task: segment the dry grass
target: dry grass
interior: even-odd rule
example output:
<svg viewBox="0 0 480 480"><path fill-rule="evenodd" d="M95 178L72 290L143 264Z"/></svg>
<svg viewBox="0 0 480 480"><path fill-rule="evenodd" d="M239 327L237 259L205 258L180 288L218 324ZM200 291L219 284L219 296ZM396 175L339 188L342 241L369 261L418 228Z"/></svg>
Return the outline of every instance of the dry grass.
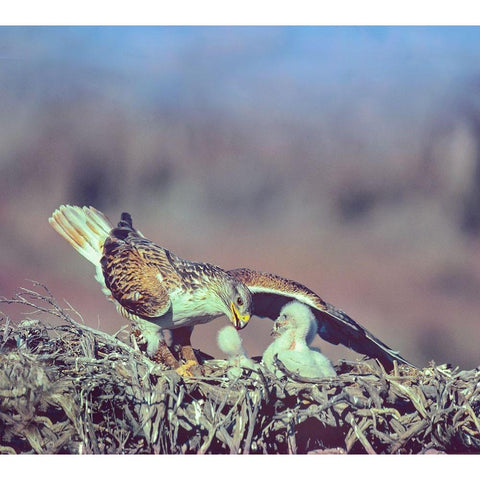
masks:
<svg viewBox="0 0 480 480"><path fill-rule="evenodd" d="M335 379L308 382L298 378L275 379L265 372L245 371L240 379L228 380L226 362L218 360L207 361L205 378L181 378L176 372L163 370L143 355L137 346L83 325L72 309L61 307L45 287L36 283L33 289L22 289L13 299L1 299L1 303L28 306L32 310L24 321L14 321L4 314L0 324L0 451L4 453L341 453L421 453L426 452L469 453L480 452L480 374L479 370L461 371L433 365L421 371L401 366L389 374L376 364L344 362L337 366L339 376Z"/></svg>

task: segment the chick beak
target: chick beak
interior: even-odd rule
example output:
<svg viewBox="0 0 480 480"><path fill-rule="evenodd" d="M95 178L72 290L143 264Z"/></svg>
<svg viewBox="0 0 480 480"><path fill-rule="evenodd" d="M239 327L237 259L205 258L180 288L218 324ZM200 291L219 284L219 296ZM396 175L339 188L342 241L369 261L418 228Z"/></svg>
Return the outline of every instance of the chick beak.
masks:
<svg viewBox="0 0 480 480"><path fill-rule="evenodd" d="M233 302L231 302L231 306L230 306L232 313L231 321L234 326L237 330L239 330L245 327L250 319L250 314L241 315L240 313Z"/></svg>
<svg viewBox="0 0 480 480"><path fill-rule="evenodd" d="M279 321L281 320L276 320L274 323L272 330L270 335L273 337L280 337L281 335L281 328L285 326L285 322Z"/></svg>

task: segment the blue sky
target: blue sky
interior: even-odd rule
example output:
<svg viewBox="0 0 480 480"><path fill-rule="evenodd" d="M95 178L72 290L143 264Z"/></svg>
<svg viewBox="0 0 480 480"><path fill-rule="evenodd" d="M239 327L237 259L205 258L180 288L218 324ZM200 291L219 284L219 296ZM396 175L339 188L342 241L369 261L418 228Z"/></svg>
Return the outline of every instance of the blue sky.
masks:
<svg viewBox="0 0 480 480"><path fill-rule="evenodd" d="M48 94L54 84L57 95L80 90L104 92L108 85L113 85L116 94L137 102L179 103L183 105L191 102L235 109L237 104L264 104L270 107L304 108L333 100L362 96L376 96L378 100L401 104L404 98L444 95L449 89L462 88L462 83L476 77L480 70L480 28L474 27L35 27L2 27L0 31L0 77L7 88L23 88Z"/></svg>

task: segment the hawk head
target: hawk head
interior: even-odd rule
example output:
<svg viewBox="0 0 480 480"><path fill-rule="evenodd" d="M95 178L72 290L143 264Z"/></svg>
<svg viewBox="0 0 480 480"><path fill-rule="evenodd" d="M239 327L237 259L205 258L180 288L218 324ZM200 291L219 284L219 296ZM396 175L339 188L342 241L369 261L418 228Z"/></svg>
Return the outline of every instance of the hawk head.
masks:
<svg viewBox="0 0 480 480"><path fill-rule="evenodd" d="M239 330L245 327L249 321L252 313L252 295L246 286L237 280L229 276L229 281L224 284L219 295L222 301L222 310L230 319L234 327Z"/></svg>

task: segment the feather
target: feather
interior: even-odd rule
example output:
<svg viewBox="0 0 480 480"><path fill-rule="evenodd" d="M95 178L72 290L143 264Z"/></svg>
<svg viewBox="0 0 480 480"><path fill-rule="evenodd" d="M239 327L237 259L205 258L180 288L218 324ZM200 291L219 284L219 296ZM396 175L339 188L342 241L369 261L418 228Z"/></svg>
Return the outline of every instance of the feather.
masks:
<svg viewBox="0 0 480 480"><path fill-rule="evenodd" d="M99 265L103 250L103 245L110 232L112 225L106 216L99 211L92 207L85 207L81 208L75 206L63 205L53 212L49 220L50 225L85 258L97 267Z"/></svg>
<svg viewBox="0 0 480 480"><path fill-rule="evenodd" d="M289 280L279 276L268 273L264 273L244 268L227 271L228 273L244 283L251 290L253 301L253 311L256 316L276 319L284 305L293 300L301 302L310 307L317 321L319 337L332 344L341 344L357 352L379 360L388 371L392 369L394 360L411 366L415 366L406 360L398 353L381 341L341 310L326 302L315 293L307 287L295 281Z"/></svg>

